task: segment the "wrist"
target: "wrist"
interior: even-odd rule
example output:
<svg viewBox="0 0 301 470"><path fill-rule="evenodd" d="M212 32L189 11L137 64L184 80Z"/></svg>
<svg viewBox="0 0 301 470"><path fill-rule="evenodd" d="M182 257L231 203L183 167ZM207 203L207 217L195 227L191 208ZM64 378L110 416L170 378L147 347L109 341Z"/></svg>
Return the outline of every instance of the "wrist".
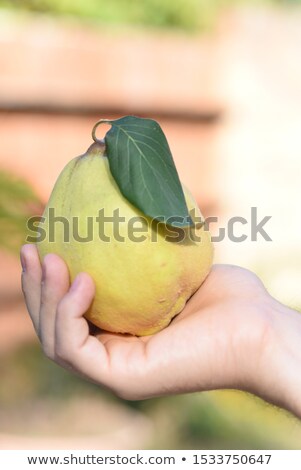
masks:
<svg viewBox="0 0 301 470"><path fill-rule="evenodd" d="M257 350L254 356L256 360L252 370L251 379L249 383L249 391L274 404L289 410L301 418L301 315L297 312L282 304L271 297L269 297L263 317L264 326L257 346Z"/></svg>

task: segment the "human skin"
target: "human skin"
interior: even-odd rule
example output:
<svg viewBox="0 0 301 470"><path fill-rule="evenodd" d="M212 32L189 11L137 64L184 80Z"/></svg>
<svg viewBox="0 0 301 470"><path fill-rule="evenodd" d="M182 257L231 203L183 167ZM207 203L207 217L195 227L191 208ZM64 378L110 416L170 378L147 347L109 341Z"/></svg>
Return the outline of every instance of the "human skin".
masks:
<svg viewBox="0 0 301 470"><path fill-rule="evenodd" d="M300 397L301 383L301 315L271 297L258 277L253 273L237 266L225 265L214 265L205 282L187 303L184 309L167 328L152 336L138 337L96 331L92 332L84 314L93 300L95 290L92 278L86 273L80 273L70 287L67 265L55 254L46 255L42 267L35 245L24 245L21 250L22 274L22 286L29 313L45 354L58 364L110 390L117 395L127 400L140 400L157 396L227 388L248 391L301 417L301 401Z"/></svg>

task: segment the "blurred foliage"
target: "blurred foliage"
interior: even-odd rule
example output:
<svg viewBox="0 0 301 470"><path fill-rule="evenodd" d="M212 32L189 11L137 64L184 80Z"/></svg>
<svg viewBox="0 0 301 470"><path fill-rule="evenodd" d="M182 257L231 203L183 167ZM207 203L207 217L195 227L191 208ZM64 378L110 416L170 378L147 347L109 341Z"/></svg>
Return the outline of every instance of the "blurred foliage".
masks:
<svg viewBox="0 0 301 470"><path fill-rule="evenodd" d="M45 357L42 353L39 345L35 344L29 344L14 352L6 358L6 361L1 361L0 370L2 378L2 385L0 389L0 401L1 405L6 404L7 407L11 406L22 405L21 401L26 402L33 399L35 400L39 398L60 401L68 400L74 393L79 394L86 392L98 393L97 386L83 380L72 373L56 365ZM22 395L20 392L21 388L22 386Z"/></svg>
<svg viewBox="0 0 301 470"><path fill-rule="evenodd" d="M99 420L98 411L109 405L120 411L125 408L135 415L142 415L147 421L152 423L153 432L148 447L154 449L301 449L301 423L286 412L274 408L258 399L241 392L227 391L212 392L160 398L136 402L129 402L116 398L109 392L79 378L72 373L61 368L46 358L42 353L39 344L25 345L1 358L0 363L1 384L0 391L0 432L12 433L16 432L34 436L41 432L45 435L58 434L67 437L76 432L80 434L101 433L110 427L110 414ZM82 415L83 409L78 409L79 403L90 404L88 417ZM60 429L56 426L60 421Z"/></svg>
<svg viewBox="0 0 301 470"><path fill-rule="evenodd" d="M289 5L301 3L301 0L187 0L109 0L0 0L0 7L11 8L19 10L62 16L68 16L91 20L105 24L125 24L154 27L159 28L171 28L189 31L203 30L211 26L217 14L221 9L239 5L258 5L262 4Z"/></svg>
<svg viewBox="0 0 301 470"><path fill-rule="evenodd" d="M41 215L42 211L42 206L40 201L31 188L27 183L8 173L0 171L0 221L1 225L0 238L0 247L13 251L18 251L21 244L25 243L26 231L26 223L28 218L33 215Z"/></svg>

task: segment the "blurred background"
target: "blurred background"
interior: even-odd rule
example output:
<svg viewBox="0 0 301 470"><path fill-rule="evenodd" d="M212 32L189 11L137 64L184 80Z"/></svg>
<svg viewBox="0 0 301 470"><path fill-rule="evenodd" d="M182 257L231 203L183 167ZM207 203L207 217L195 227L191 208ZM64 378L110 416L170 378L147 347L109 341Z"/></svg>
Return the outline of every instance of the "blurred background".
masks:
<svg viewBox="0 0 301 470"><path fill-rule="evenodd" d="M273 242L263 240L234 243L226 239L216 244L216 261L242 265L257 272L275 297L295 308L301 307L300 273L301 267L300 173L301 169L301 6L299 1L205 0L0 0L0 331L0 449L70 448L119 449L191 448L196 449L301 449L301 423L288 414L244 393L223 391L134 402L123 401L59 368L42 355L23 302L20 287L19 249L25 238L25 221L31 215L41 214L58 174L70 159L84 152L91 142L91 129L96 120L134 114L158 120L168 139L181 179L192 190L205 216L218 216L220 222L211 226L214 234L233 216L243 216L250 220L251 207L257 207L259 220L266 215L273 216L265 227ZM242 227L244 232L250 235L250 224ZM237 226L237 237L243 233Z"/></svg>

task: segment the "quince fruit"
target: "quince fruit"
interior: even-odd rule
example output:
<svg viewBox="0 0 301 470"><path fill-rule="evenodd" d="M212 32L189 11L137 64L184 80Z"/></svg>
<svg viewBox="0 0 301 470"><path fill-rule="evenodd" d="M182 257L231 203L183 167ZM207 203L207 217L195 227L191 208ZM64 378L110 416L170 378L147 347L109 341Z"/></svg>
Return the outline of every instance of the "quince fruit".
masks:
<svg viewBox="0 0 301 470"><path fill-rule="evenodd" d="M198 289L208 274L212 265L213 249L209 233L203 225L195 227L172 227L148 217L133 205L124 197L111 173L107 157L104 152L104 146L94 142L85 154L70 161L63 170L56 183L40 224L46 235L45 239L37 243L41 260L48 253L55 253L64 259L69 269L71 282L79 272L85 271L93 278L96 288L96 295L85 316L92 323L102 329L117 333L127 333L139 336L154 334L168 325L173 317L182 311L187 301ZM187 206L190 211L194 209L197 216L201 217L198 207L188 190L183 188Z"/></svg>

